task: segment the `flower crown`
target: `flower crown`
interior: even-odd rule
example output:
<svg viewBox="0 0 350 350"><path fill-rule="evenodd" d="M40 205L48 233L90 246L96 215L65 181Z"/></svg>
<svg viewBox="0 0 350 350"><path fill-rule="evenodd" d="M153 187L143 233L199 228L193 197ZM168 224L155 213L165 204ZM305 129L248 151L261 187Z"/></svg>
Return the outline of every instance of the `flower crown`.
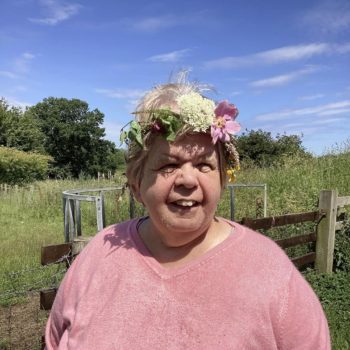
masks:
<svg viewBox="0 0 350 350"><path fill-rule="evenodd" d="M125 125L121 130L120 141L128 145L132 142L136 143L140 148L144 148L144 138L151 133L159 133L163 135L167 141L174 141L180 132L196 132L211 133L213 145L218 141L224 143L225 149L225 157L228 164L228 168L227 172L230 182L235 181L235 173L239 168L239 156L235 146L235 139L233 135L240 131L240 126L235 120L239 112L235 105L227 103L228 101L222 101L215 106L214 102L194 92L179 96L176 100L179 112L174 112L168 108L135 112L134 114L142 114L147 113L148 117L146 122L136 121L132 121ZM124 130L129 124L130 126L128 130Z"/></svg>

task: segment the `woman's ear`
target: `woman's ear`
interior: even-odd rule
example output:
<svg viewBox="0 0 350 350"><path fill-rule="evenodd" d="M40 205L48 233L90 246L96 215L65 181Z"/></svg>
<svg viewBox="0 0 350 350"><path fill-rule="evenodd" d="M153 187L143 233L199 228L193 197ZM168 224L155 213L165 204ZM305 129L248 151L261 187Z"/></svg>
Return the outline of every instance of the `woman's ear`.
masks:
<svg viewBox="0 0 350 350"><path fill-rule="evenodd" d="M140 186L137 184L132 184L131 187L132 192L134 197L137 201L143 205L142 196L141 198Z"/></svg>

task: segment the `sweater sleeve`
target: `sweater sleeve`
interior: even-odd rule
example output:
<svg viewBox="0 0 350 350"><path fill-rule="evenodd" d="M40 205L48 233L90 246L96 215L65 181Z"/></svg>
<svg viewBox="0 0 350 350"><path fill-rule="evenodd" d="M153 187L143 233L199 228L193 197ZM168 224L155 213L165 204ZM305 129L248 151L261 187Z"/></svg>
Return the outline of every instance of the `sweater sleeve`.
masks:
<svg viewBox="0 0 350 350"><path fill-rule="evenodd" d="M279 335L280 339L281 349L286 350L312 350L316 349L321 350L330 350L331 348L329 331L327 321L321 305L316 295L308 283L296 269L293 269L288 286L287 295L283 298L285 302L282 314L281 325Z"/></svg>

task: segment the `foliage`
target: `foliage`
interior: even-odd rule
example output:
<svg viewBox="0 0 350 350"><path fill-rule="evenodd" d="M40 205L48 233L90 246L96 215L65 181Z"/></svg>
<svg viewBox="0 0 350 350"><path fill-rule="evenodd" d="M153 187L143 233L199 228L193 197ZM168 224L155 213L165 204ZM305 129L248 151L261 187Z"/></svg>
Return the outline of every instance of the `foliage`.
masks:
<svg viewBox="0 0 350 350"><path fill-rule="evenodd" d="M97 109L90 111L87 103L78 99L71 99L48 97L41 102L30 108L28 112L36 117L41 131L45 134L44 147L45 151L53 157L54 161L51 173L54 176L72 176L76 178L83 174L85 175L96 176L97 172L108 170L114 172L117 166L112 162L116 157L117 152L113 143L109 141L104 140L105 132L101 125L105 116Z"/></svg>
<svg viewBox="0 0 350 350"><path fill-rule="evenodd" d="M20 108L14 107L9 107L9 106L4 99L0 99L0 146L13 147L23 151L35 151L40 153L44 153L43 143L44 141L44 135L40 130L36 119L29 113L23 112Z"/></svg>
<svg viewBox="0 0 350 350"><path fill-rule="evenodd" d="M9 148L1 146L0 149L0 183L4 183L12 185L17 184L23 184L31 182L35 180L40 180L45 179L48 169L48 164L50 157L38 154L22 152L13 148Z"/></svg>
<svg viewBox="0 0 350 350"><path fill-rule="evenodd" d="M55 180L45 180L20 189L7 192L0 192L0 227L6 228L0 235L0 302L1 304L1 293L9 287L13 280L6 272L36 268L40 259L40 246L59 243L64 241L62 230L63 219L62 210L62 192L67 189L109 187L115 185L117 181ZM350 195L350 152L308 159L297 156L285 159L282 166L268 168L253 167L244 169L238 173L238 183L266 183L268 190L268 216L289 213L316 210L320 190L337 188L340 196ZM332 349L337 350L350 349L349 306L350 272L339 271L330 276L317 274L309 270L306 275L323 304L330 327L332 338ZM255 217L256 213L256 199L263 196L260 189L242 188L235 190L236 206L236 221L245 216ZM107 225L128 219L129 203L127 193L119 201L113 193L106 193L105 201ZM83 236L90 236L96 233L95 205L87 202L81 204ZM229 198L229 191L225 191L217 214L228 219L230 215ZM24 278L23 284L20 279L26 274L21 274L16 282L22 290L40 280L40 276L32 277L32 281ZM125 178L120 178L116 184L125 183ZM306 233L310 230L301 228L299 233ZM5 276L4 282L1 281L1 276Z"/></svg>
<svg viewBox="0 0 350 350"><path fill-rule="evenodd" d="M350 332L348 327L350 320L350 300L349 296L350 284L350 274L345 272L338 272L331 275L320 274L310 270L304 274L306 278L312 286L319 298L327 315L327 318L331 332L332 344L332 348L341 350L350 348Z"/></svg>
<svg viewBox="0 0 350 350"><path fill-rule="evenodd" d="M344 226L342 230L337 231L336 235L334 251L334 255L333 268L335 271L339 271L350 272L350 221L347 221Z"/></svg>
<svg viewBox="0 0 350 350"><path fill-rule="evenodd" d="M302 141L300 137L296 135L278 135L274 139L271 134L272 133L261 130L252 130L250 131L246 130L246 132L237 137L237 148L243 164L253 164L262 167L270 166L278 163L284 157L289 156L310 157L311 155L307 153L302 145Z"/></svg>

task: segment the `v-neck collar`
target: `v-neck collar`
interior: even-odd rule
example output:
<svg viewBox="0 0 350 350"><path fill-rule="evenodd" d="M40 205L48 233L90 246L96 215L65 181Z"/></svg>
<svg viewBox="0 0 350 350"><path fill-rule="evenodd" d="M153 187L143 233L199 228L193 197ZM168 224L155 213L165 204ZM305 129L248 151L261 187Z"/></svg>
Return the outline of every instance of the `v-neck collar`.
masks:
<svg viewBox="0 0 350 350"><path fill-rule="evenodd" d="M162 279L168 279L173 278L200 267L202 265L207 263L224 250L228 248L237 238L237 230L235 230L235 223L222 218L221 219L228 223L231 227L231 232L227 238L200 256L178 267L165 267L156 260L139 235L138 228L140 225L147 217L142 217L133 222L130 228L130 235L135 247L139 253L140 257L148 266L155 273Z"/></svg>

